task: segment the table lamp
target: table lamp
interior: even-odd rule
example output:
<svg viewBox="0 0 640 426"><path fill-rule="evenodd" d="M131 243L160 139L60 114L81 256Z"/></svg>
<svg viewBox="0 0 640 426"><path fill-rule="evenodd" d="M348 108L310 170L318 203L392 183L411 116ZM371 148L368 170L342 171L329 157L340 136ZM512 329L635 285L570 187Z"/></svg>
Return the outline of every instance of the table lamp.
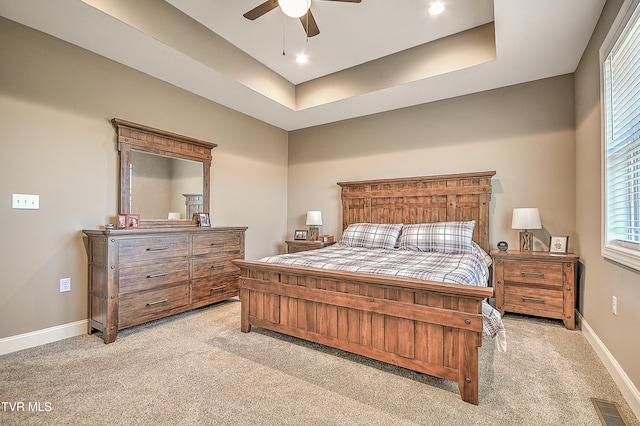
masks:
<svg viewBox="0 0 640 426"><path fill-rule="evenodd" d="M540 219L539 210L538 208L516 208L513 210L512 225L512 229L521 229L520 236L520 251L532 251L533 235L529 230L542 228Z"/></svg>
<svg viewBox="0 0 640 426"><path fill-rule="evenodd" d="M322 224L322 216L321 211L307 211L306 223L309 227L309 234L308 239L312 241L317 240L319 233L319 228Z"/></svg>

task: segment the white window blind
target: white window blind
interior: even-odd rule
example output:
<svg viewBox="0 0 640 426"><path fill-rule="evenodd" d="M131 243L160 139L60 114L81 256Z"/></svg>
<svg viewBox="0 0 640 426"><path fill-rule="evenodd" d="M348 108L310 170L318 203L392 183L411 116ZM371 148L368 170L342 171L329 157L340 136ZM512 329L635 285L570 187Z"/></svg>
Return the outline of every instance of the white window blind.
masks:
<svg viewBox="0 0 640 426"><path fill-rule="evenodd" d="M637 1L633 1L624 23L617 30L618 37L610 44L602 65L603 89L603 113L605 160L604 168L605 176L605 210L603 255L633 267L640 269L640 9Z"/></svg>

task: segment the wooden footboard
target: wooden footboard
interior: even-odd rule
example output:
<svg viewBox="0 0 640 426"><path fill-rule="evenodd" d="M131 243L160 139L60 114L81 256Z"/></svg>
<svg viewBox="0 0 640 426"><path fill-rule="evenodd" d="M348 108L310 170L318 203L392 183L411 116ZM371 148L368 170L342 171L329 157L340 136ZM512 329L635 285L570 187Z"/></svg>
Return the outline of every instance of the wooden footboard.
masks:
<svg viewBox="0 0 640 426"><path fill-rule="evenodd" d="M233 262L242 269L239 281L241 305L241 330L248 333L253 325L329 346L458 383L462 400L478 405L478 348L482 343L482 300L492 295L492 288L460 285L337 271L330 271L239 260Z"/></svg>

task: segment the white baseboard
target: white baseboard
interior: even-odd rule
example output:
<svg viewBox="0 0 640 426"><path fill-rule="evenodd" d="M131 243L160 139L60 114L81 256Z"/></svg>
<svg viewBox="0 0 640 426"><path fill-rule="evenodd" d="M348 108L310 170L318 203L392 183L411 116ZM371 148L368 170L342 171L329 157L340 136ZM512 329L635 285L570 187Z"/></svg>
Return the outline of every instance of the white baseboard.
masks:
<svg viewBox="0 0 640 426"><path fill-rule="evenodd" d="M581 329L583 334L605 366L611 375L636 417L640 419L640 393L625 372L618 363L584 318L580 316Z"/></svg>
<svg viewBox="0 0 640 426"><path fill-rule="evenodd" d="M87 333L88 329L88 319L74 322L18 335L0 339L0 355L18 351L68 338L73 337Z"/></svg>

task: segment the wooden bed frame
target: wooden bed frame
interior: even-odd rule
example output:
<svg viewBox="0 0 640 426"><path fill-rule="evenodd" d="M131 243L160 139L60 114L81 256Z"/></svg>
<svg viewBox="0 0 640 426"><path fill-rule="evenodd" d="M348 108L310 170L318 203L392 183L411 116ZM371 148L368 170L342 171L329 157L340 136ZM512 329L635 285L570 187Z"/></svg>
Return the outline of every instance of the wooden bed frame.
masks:
<svg viewBox="0 0 640 426"><path fill-rule="evenodd" d="M248 332L255 326L315 342L458 383L462 400L478 405L478 348L482 343L482 300L492 296L492 288L337 271L238 260L233 262L240 267L239 290L241 305L241 331ZM477 220L473 238L485 251L489 252L489 208L492 172L337 183L342 189L343 230L351 223L412 223Z"/></svg>

